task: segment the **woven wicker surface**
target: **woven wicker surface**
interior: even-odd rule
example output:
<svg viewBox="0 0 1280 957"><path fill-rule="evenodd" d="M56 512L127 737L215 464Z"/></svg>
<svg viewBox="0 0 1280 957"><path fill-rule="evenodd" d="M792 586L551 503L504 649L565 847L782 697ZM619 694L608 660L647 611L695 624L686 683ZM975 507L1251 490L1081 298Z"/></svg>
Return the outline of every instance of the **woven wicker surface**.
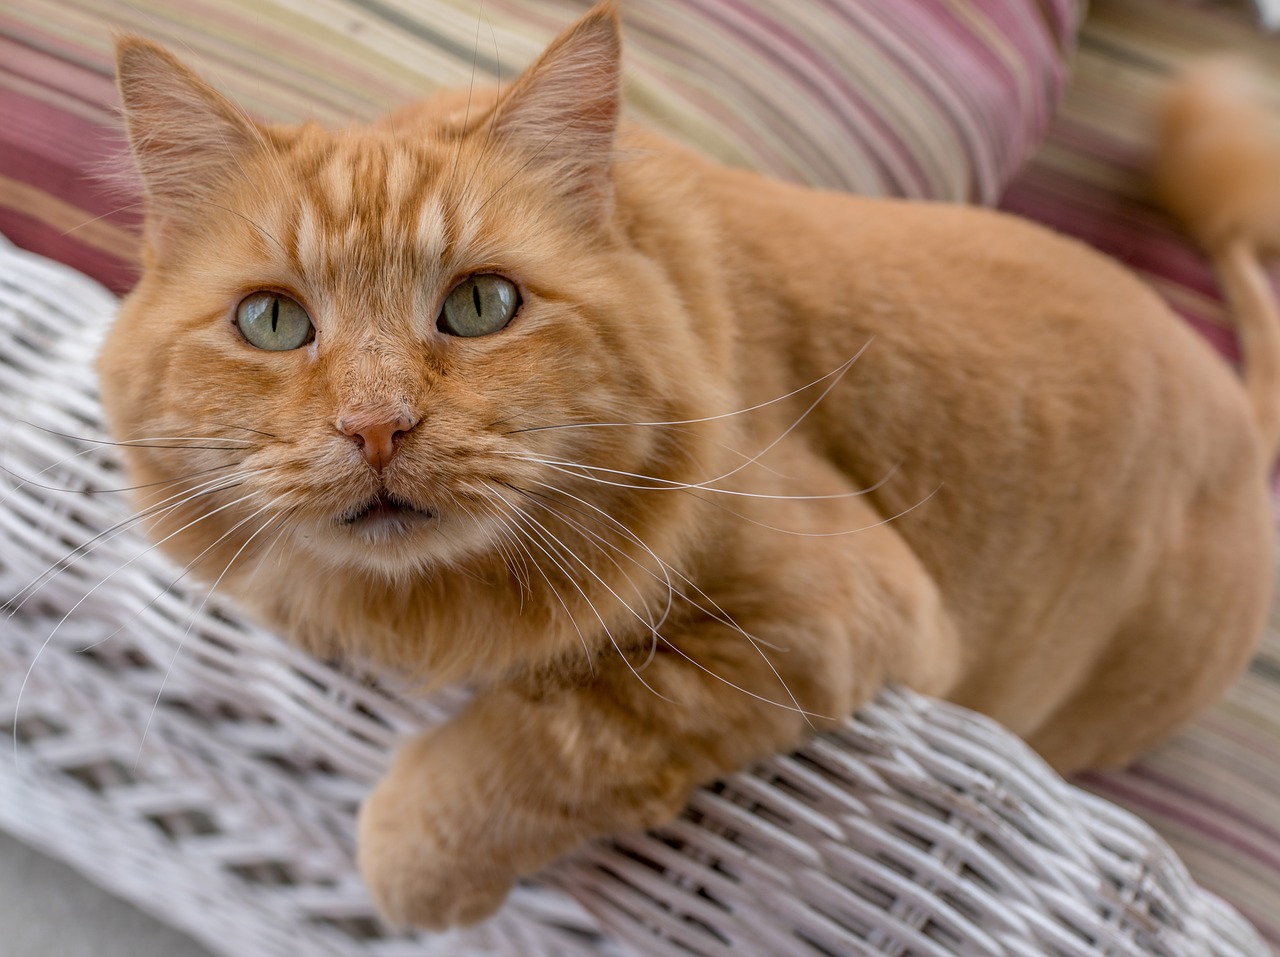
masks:
<svg viewBox="0 0 1280 957"><path fill-rule="evenodd" d="M447 717L459 700L409 701L372 682L300 655L190 584L130 528L118 473L98 422L89 363L115 300L68 269L7 248L0 250L0 392L6 404L0 462L8 471L0 488L0 593L10 608L0 636L0 725L13 742L0 759L0 825L77 866L93 878L227 955L699 954L1092 955L1264 955L1267 948L1233 912L1194 885L1177 859L1137 818L1062 782L1018 741L978 716L901 691L889 691L845 728L698 794L684 815L661 832L593 846L517 892L497 918L470 932L434 938L392 936L379 926L351 862L354 809L401 733Z"/></svg>

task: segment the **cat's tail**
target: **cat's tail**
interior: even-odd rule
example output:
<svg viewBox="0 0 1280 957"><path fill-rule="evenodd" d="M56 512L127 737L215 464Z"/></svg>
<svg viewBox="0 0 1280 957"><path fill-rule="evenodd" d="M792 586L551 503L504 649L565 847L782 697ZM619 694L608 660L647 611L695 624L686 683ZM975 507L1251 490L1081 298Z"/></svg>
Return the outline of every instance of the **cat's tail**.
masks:
<svg viewBox="0 0 1280 957"><path fill-rule="evenodd" d="M1280 120L1262 100L1259 82L1246 64L1237 60L1210 60L1186 72L1171 88L1161 110L1154 174L1155 186L1166 206L1180 219L1210 257L1235 320L1242 345L1245 386L1271 463L1280 451L1280 307L1262 264L1267 258L1280 256Z"/></svg>

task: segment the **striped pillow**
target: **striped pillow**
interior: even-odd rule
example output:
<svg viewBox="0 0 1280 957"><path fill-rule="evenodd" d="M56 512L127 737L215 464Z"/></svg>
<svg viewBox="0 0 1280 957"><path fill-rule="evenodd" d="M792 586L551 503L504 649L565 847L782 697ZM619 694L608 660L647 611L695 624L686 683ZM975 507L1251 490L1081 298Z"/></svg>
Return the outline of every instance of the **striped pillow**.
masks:
<svg viewBox="0 0 1280 957"><path fill-rule="evenodd" d="M1081 0L800 0L636 0L622 4L627 35L628 101L633 112L723 159L797 181L867 193L992 202L1043 134L1062 85ZM588 0L486 0L480 17L475 0L333 0L323 5L266 0L244 5L211 0L8 0L0 10L0 233L123 291L132 284L135 210L94 175L121 146L111 74L111 31L143 32L171 46L254 115L270 121L314 118L333 125L373 117L436 87L511 78L557 31L588 7Z"/></svg>

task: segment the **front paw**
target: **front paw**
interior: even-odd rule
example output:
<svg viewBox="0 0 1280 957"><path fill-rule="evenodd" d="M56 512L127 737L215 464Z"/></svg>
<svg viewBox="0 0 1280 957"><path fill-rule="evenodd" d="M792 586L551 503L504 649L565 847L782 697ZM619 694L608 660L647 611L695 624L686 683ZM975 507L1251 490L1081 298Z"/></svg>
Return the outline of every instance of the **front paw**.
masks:
<svg viewBox="0 0 1280 957"><path fill-rule="evenodd" d="M475 924L497 911L512 886L514 875L491 860L483 861L484 851L477 847L469 848L458 838L469 830L468 821L452 820L448 807L432 807L431 796L423 793L417 782L403 780L393 775L382 781L361 806L358 823L358 866L381 914L392 926L439 930Z"/></svg>
<svg viewBox="0 0 1280 957"><path fill-rule="evenodd" d="M633 721L621 720L614 696L575 686L557 696L545 694L533 699L506 687L478 696L462 715L401 745L386 776L365 801L358 822L359 866L382 914L392 923L438 930L475 923L497 910L516 879L534 875L556 859L592 838L651 826L671 818L685 802L692 781L686 766L673 760L666 739L637 737Z"/></svg>

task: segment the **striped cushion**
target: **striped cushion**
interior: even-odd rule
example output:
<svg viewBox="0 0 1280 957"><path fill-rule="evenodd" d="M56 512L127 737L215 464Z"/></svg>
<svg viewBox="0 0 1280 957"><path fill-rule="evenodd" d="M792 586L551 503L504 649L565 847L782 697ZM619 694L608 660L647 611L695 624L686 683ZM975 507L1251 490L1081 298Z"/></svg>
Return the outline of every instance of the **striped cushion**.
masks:
<svg viewBox="0 0 1280 957"><path fill-rule="evenodd" d="M914 0L889 4L862 0L634 0L623 5L627 33L628 97L633 111L729 162L752 166L798 181L865 192L992 202L1042 134L1064 81L1064 52L1072 43L1079 0ZM589 0L485 0L481 20L474 0L336 0L323 4L267 0L244 5L209 0L9 0L0 7L0 232L29 248L74 266L122 292L134 279L131 198L112 194L94 174L123 145L114 119L110 53L112 29L138 31L168 43L253 114L272 121L313 117L334 125L374 117L435 87L466 85L474 72L484 81L509 78L587 5Z"/></svg>

